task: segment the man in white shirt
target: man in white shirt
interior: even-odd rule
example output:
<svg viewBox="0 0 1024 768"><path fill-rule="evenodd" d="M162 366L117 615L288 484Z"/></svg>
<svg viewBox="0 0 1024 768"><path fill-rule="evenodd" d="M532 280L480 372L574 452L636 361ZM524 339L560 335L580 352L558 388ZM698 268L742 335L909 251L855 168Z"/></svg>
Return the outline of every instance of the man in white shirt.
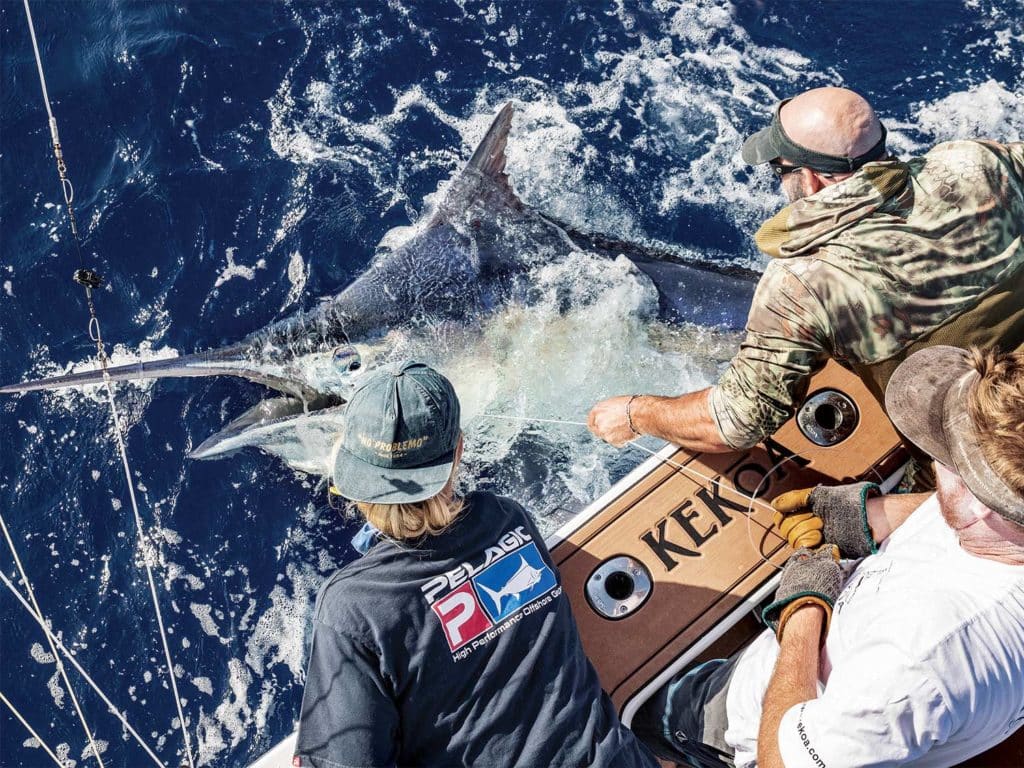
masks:
<svg viewBox="0 0 1024 768"><path fill-rule="evenodd" d="M913 354L894 373L886 393L887 411L901 432L935 459L939 491L931 496L867 498L873 488L867 484L789 494L776 500L780 528L799 549L787 564L775 602L764 611L774 631L766 631L738 656L692 670L669 683L639 713L633 727L664 757L704 765L734 761L737 766L830 768L901 765L949 767L1000 743L1024 723L1024 350L1001 356L938 346ZM843 569L833 558L833 550L862 560Z"/></svg>

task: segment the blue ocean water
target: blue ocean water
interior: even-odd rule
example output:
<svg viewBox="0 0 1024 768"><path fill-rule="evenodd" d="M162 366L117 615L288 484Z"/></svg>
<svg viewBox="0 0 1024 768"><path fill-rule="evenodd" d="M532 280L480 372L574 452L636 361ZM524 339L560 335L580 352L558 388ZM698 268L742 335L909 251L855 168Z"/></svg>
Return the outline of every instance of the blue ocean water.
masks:
<svg viewBox="0 0 1024 768"><path fill-rule="evenodd" d="M768 174L743 167L736 154L743 136L761 124L777 100L809 86L844 83L872 99L901 155L959 136L1019 140L1024 132L1024 11L1019 0L951 0L839 3L667 0L651 2L410 2L107 2L34 2L33 8L89 261L109 280L96 299L105 335L120 362L225 344L339 290L369 263L376 245L391 229L412 224L427 210L423 200L458 169L503 101L516 102L508 171L522 198L582 228L672 243L703 256L760 264L749 235L782 202ZM160 548L161 595L190 732L203 765L242 766L291 731L300 698L306 624L319 581L350 557L352 525L327 506L322 483L254 450L215 462L187 461L184 454L265 394L242 380L187 379L117 388L143 517ZM0 507L53 628L167 765L179 765L183 753L127 499L100 392L0 399ZM584 265L550 280L601 284L603 302L554 312L529 307L484 324L480 335L448 337L446 353L468 369L466 398L579 420L596 397L638 390L666 392L709 383L735 343L735 335L635 321L638 294ZM21 1L1 0L2 90L0 101L0 382L53 374L91 355L82 291L68 279L78 263L68 235ZM580 507L636 462L567 429L496 428L468 423L471 481L527 499L542 518ZM0 688L69 765L83 763L84 740L38 628L5 589L0 597ZM152 765L74 672L70 674L110 765ZM0 767L49 766L50 761L8 712L0 713ZM0 568L15 579L13 560L3 549Z"/></svg>

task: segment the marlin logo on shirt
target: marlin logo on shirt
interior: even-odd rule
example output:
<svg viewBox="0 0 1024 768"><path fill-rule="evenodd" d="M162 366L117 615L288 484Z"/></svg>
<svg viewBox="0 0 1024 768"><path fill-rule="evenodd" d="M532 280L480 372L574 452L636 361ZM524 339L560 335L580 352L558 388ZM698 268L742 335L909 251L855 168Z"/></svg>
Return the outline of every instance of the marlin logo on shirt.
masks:
<svg viewBox="0 0 1024 768"><path fill-rule="evenodd" d="M428 603L440 622L454 659L459 660L504 632L519 620L549 604L561 591L554 573L545 561L537 545L524 527L520 526L502 535L494 545L488 547L479 561L468 561L427 581L421 588Z"/></svg>
<svg viewBox="0 0 1024 768"><path fill-rule="evenodd" d="M500 613L502 599L506 597L519 597L521 593L532 587L542 579L544 571L533 567L527 563L525 558L521 554L519 568L499 591L494 591L482 584L477 585L490 599Z"/></svg>

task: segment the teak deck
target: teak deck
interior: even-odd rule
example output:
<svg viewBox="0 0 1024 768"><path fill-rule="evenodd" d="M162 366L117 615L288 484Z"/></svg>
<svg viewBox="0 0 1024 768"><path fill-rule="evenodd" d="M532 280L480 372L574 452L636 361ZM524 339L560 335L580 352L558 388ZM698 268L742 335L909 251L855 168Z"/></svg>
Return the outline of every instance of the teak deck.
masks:
<svg viewBox="0 0 1024 768"><path fill-rule="evenodd" d="M698 659L727 655L744 646L761 629L749 610L774 590L775 577L790 551L772 525L771 513L765 502L783 491L824 482L835 484L868 478L879 483L899 471L907 456L881 407L852 374L831 363L812 381L808 397L825 388L840 390L852 399L860 412L857 429L834 447L814 446L791 420L769 442L747 452L717 455L662 451L660 461L652 459L579 515L574 522L548 540L566 593L570 597L585 647L605 687L628 725L638 705L677 670ZM621 620L605 619L590 606L584 592L586 581L600 564L617 555L630 555L645 564L654 586L645 604ZM965 764L972 766L1024 766L1024 728L1011 739ZM282 768L290 764L296 736L292 734L249 768ZM758 497L748 518L749 496Z"/></svg>
<svg viewBox="0 0 1024 768"><path fill-rule="evenodd" d="M812 382L808 395L829 387L849 395L859 409L858 426L850 436L833 447L820 447L807 440L792 419L768 442L744 453L693 455L678 449L669 459L681 469L664 462L631 483L622 483L601 509L589 510L582 524L552 549L566 592L572 602L585 647L606 689L628 724L637 707L676 670L695 658L727 655L746 644L762 627L750 619L750 607L775 589L773 579L791 551L772 525L771 510L764 502L784 491L824 482L833 484L865 479L881 482L898 471L907 458L898 436L878 404L854 375L832 362ZM643 606L620 620L605 619L589 605L584 590L587 580L601 563L617 555L631 555L647 567L654 587ZM1024 731L968 764L974 766L1024 766L1024 736ZM751 504L753 494L761 501Z"/></svg>

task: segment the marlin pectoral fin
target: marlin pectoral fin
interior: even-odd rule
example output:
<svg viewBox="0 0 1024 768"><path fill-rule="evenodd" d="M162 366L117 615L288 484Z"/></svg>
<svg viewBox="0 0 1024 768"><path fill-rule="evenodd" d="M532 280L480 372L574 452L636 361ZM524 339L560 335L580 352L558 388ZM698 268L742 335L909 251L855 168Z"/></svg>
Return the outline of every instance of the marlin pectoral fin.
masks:
<svg viewBox="0 0 1024 768"><path fill-rule="evenodd" d="M239 345L218 350L165 359L143 361L119 366L108 367L106 372L111 381L141 380L177 377L197 377L227 375L245 378L291 395L309 400L321 396L300 380L262 368L247 355L247 347ZM104 372L99 368L91 370L0 387L0 394L9 394L101 384L104 380Z"/></svg>
<svg viewBox="0 0 1024 768"><path fill-rule="evenodd" d="M307 412L301 400L284 397L262 401L209 438L188 454L189 458L202 460L222 457L247 447L254 447L280 458L293 468L304 472L329 476L332 468L327 465L333 449L344 424L344 405L331 405Z"/></svg>

